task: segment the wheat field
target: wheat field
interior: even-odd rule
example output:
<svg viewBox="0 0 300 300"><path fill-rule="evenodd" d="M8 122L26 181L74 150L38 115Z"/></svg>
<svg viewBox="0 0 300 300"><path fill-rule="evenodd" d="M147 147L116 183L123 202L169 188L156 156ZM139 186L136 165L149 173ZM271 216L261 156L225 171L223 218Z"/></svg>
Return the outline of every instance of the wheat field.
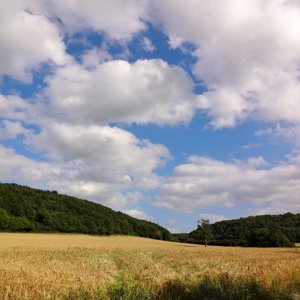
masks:
<svg viewBox="0 0 300 300"><path fill-rule="evenodd" d="M195 296L199 291L199 283L209 280L209 287L214 289L211 293L218 289L219 296L212 296L204 299L221 299L220 293L228 288L235 289L246 289L239 283L255 283L266 292L264 299L299 299L300 275L300 249L271 249L220 247L205 247L197 245L167 242L134 237L115 236L105 237L82 235L52 234L34 234L0 233L0 299L185 299L185 295L193 295L188 299L200 299ZM244 299L231 297L223 299ZM234 293L242 293L242 290L238 290ZM202 289L208 287L201 285Z"/></svg>

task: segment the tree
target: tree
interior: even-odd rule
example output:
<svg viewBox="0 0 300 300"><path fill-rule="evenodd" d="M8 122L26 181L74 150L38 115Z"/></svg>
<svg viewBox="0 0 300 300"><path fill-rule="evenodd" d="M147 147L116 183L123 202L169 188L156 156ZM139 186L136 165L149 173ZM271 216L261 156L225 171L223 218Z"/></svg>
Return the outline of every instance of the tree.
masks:
<svg viewBox="0 0 300 300"><path fill-rule="evenodd" d="M250 236L249 241L250 246L259 247L291 247L295 244L291 242L286 235L279 230L272 230L268 228L257 228L252 231L252 232Z"/></svg>
<svg viewBox="0 0 300 300"><path fill-rule="evenodd" d="M136 219L120 212L116 212L109 208L99 204L79 199L65 195L61 195L54 191L44 191L14 184L4 184L0 182L0 231L46 231L87 233L92 234L122 234L133 235L170 240L172 235L168 230L152 222Z"/></svg>
<svg viewBox="0 0 300 300"><path fill-rule="evenodd" d="M6 230L9 226L9 217L5 209L0 208L0 230Z"/></svg>
<svg viewBox="0 0 300 300"><path fill-rule="evenodd" d="M198 229L195 231L194 238L205 244L205 246L206 248L210 240L214 239L213 235L212 230L210 226L209 221L208 219L201 219L199 220L198 221Z"/></svg>

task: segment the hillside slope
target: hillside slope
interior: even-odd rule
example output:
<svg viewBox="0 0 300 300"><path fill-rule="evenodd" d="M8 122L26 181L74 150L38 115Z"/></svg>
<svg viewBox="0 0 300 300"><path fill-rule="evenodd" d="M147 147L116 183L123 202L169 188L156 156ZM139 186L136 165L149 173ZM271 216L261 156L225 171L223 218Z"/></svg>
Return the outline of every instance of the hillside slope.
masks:
<svg viewBox="0 0 300 300"><path fill-rule="evenodd" d="M220 221L210 225L214 239L210 243L216 245L263 246L286 246L290 243L293 244L300 241L300 214L285 213L287 214L275 215L267 215L253 216L232 220L228 220ZM192 239L196 237L197 229L189 233L189 238Z"/></svg>
<svg viewBox="0 0 300 300"><path fill-rule="evenodd" d="M169 240L171 236L170 232L164 228L154 223L134 218L121 212L116 212L109 208L99 204L85 200L77 199L77 198L59 194L55 191L44 191L14 184L0 183L0 231L29 232L55 232L78 233L83 233L104 235L117 234L133 235L158 239Z"/></svg>

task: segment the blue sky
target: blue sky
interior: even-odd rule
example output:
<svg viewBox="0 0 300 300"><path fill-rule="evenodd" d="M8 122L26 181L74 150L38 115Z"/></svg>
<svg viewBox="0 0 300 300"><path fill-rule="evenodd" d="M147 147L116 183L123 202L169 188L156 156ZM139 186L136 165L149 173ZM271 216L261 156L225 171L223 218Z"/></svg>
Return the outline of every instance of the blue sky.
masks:
<svg viewBox="0 0 300 300"><path fill-rule="evenodd" d="M80 1L15 1L1 1L0 8L0 180L53 190L97 202L140 218L144 218L165 226L174 232L186 232L195 229L199 217L209 218L211 222L250 215L272 213L299 212L300 176L300 8L298 1L226 0L199 1L103 0L92 0L83 7Z"/></svg>

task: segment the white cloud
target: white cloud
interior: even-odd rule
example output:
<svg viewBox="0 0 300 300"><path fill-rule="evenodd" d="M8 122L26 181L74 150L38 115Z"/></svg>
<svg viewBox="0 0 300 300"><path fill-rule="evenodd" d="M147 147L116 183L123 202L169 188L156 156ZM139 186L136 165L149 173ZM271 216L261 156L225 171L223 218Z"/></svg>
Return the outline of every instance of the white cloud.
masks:
<svg viewBox="0 0 300 300"><path fill-rule="evenodd" d="M271 136L281 139L279 140L284 140L296 147L296 149L300 149L300 123L298 122L294 124L290 124L284 123L283 124L279 123L275 124L273 127L269 127L265 129L259 130L256 133L257 136Z"/></svg>
<svg viewBox="0 0 300 300"><path fill-rule="evenodd" d="M264 167L268 166L268 164L262 156L257 156L259 157L251 157L245 160L238 160L234 159L233 161L235 165L242 167L252 167L257 168Z"/></svg>
<svg viewBox="0 0 300 300"><path fill-rule="evenodd" d="M95 31L107 33L112 39L128 39L140 31L145 29L146 27L142 20L147 11L147 0L127 0L126 4L121 0L100 0L91 0L87 3L77 0L67 0L63 1L55 0L50 1L43 1L39 4L41 12L45 12L50 16L59 18L62 22L62 26L68 31L74 32L83 30L84 29L91 29Z"/></svg>
<svg viewBox="0 0 300 300"><path fill-rule="evenodd" d="M300 54L300 8L297 1L271 0L272 1L252 0L199 1L193 0L183 2L181 1L166 0L151 3L155 11L152 15L152 19L162 26L164 30L168 35L172 46L177 47L186 41L194 43L198 48L195 53L199 59L193 72L208 86L208 92L203 94L200 100L200 107L207 110L212 119L212 125L216 128L231 127L246 119L295 122L300 120L299 109L300 87L299 80Z"/></svg>
<svg viewBox="0 0 300 300"><path fill-rule="evenodd" d="M30 12L28 8L30 2L14 0L16 1L0 1L0 42L1 46L0 51L0 76L5 75L11 76L19 80L27 82L31 80L31 71L36 68L40 63L52 61L54 63L59 65L63 64L69 60L65 52L65 47L57 27L46 17L42 15L36 15Z"/></svg>
<svg viewBox="0 0 300 300"><path fill-rule="evenodd" d="M161 192L155 203L160 206L175 210L190 212L203 207L231 207L243 203L251 204L254 210L258 211L262 209L275 212L300 211L299 197L300 191L300 156L290 157L288 161L271 168L260 169L257 165L258 160L261 167L262 158L248 160L241 164L241 162L226 162L215 160L210 158L193 156L189 158L188 163L177 166L174 170L173 174L167 178L161 189Z"/></svg>
<svg viewBox="0 0 300 300"><path fill-rule="evenodd" d="M152 221L152 218L146 214L143 210L139 209L127 209L129 210L124 210L123 212L135 218L138 218L139 219Z"/></svg>
<svg viewBox="0 0 300 300"><path fill-rule="evenodd" d="M161 179L154 171L161 166L170 158L169 152L164 146L137 139L133 134L115 127L83 126L78 126L55 123L44 124L40 134L28 136L26 142L31 149L35 147L37 151L45 150L48 159L45 163L24 157L13 150L0 146L0 154L1 178L8 181L13 177L13 181L32 186L58 190L59 192L96 201L117 209L131 205L135 205L140 201L142 193L137 190L143 191L158 187Z"/></svg>
<svg viewBox="0 0 300 300"><path fill-rule="evenodd" d="M153 144L146 140L140 140L131 133L116 127L79 124L82 122L76 122L69 124L58 122L56 113L49 116L48 107L39 103L30 103L16 96L6 96L0 95L0 117L2 118L0 130L0 139L16 139L23 134L23 143L30 151L39 153L43 152L46 158L43 162L20 155L14 150L1 146L0 161L0 174L1 180L16 182L45 189L54 189L60 192L96 201L117 209L131 205L135 205L140 201L139 190L143 191L158 187L161 179L156 173L156 169L163 166L171 156L167 148L158 144ZM29 123L40 129L36 132L26 128Z"/></svg>
<svg viewBox="0 0 300 300"><path fill-rule="evenodd" d="M25 101L21 98L17 96L5 96L0 94L0 118L4 119L24 121L30 118L30 112L32 108L32 105L28 102Z"/></svg>
<svg viewBox="0 0 300 300"><path fill-rule="evenodd" d="M149 38L145 37L143 37L142 42L143 49L148 52L152 52L156 49L155 48L153 44Z"/></svg>
<svg viewBox="0 0 300 300"><path fill-rule="evenodd" d="M71 58L66 54L65 47L63 40L63 34L90 29L98 32L102 32L106 33L109 39L128 40L135 34L145 29L147 25L141 20L147 11L147 1L141 0L142 1L131 0L127 1L125 6L121 0L113 1L105 0L101 1L93 0L89 1L88 5L84 5L79 1L68 0L64 1L48 1L46 0L38 1L26 0L28 1L15 0L9 2L5 1L1 1L0 6L0 41L1 45L0 54L0 76L6 75L11 76L18 80L30 82L32 78L31 71L37 69L41 63L47 63L51 62L57 65L62 65L70 62Z"/></svg>
<svg viewBox="0 0 300 300"><path fill-rule="evenodd" d="M109 175L109 177L117 179L116 173L125 175L138 174L141 176L136 180L141 180L143 174L150 175L153 170L158 167L163 165L165 160L171 157L169 152L164 146L137 139L134 135L126 131L116 127L102 126L104 127L93 125L94 126L71 125L55 123L50 123L44 128L40 134L34 137L33 142L37 149L45 149L50 157L58 161L66 162L82 160L84 162L83 167L89 166L93 169L95 167L100 171L94 179L98 180L97 176ZM131 178L121 176L119 180L126 183L131 182ZM92 173L88 174L93 177Z"/></svg>
<svg viewBox="0 0 300 300"><path fill-rule="evenodd" d="M252 144L246 144L241 147L243 150L248 151L255 149L257 149L261 147L263 145L260 143L256 143Z"/></svg>
<svg viewBox="0 0 300 300"><path fill-rule="evenodd" d="M29 135L31 134L30 130L27 129L23 127L22 123L17 121L15 122L14 122L7 120L2 120L4 121L0 122L0 140L14 139L21 135Z"/></svg>
<svg viewBox="0 0 300 300"><path fill-rule="evenodd" d="M94 48L86 53L85 54L82 58L82 65L87 69L96 69L99 64L113 59L112 55L108 52L108 50L102 47L100 49L96 48Z"/></svg>
<svg viewBox="0 0 300 300"><path fill-rule="evenodd" d="M179 67L171 66L161 60L139 60L132 64L122 60L117 60L99 64L92 71L74 64L58 70L53 76L48 79L49 87L46 92L51 106L56 115L61 114L63 120L79 123L89 123L106 124L110 122L121 122L145 124L150 123L173 125L190 121L196 108L196 99L192 92L193 83Z"/></svg>
<svg viewBox="0 0 300 300"><path fill-rule="evenodd" d="M79 0L29 1L14 0L0 3L0 76L7 75L19 80L30 82L33 71L45 62L55 65L47 79L48 86L44 94L37 97L37 103L31 104L16 96L0 96L1 139L12 139L24 134L26 144L37 151L44 150L49 161L41 162L27 158L10 149L0 146L0 172L1 178L54 189L70 194L103 202L114 207L136 205L140 201L136 191L160 187L161 179L154 171L170 158L170 152L163 146L140 140L131 133L108 124L117 122L128 123L170 125L189 122L200 107L212 118L211 125L216 128L231 127L249 119L283 123L268 132L292 140L296 145L300 145L300 76L300 8L297 0L258 0L190 1L168 0L162 1L132 0L126 1L92 0L85 6ZM287 163L270 168L262 157L228 163L201 157L191 157L187 163L176 167L173 174L164 182L158 201L159 205L172 209L191 211L204 206L224 205L229 207L241 202L254 203L259 211L279 211L289 209L298 209L300 163L298 157L291 158ZM144 20L158 23L169 36L171 47L179 47L185 42L195 43L196 49L193 53L198 59L193 72L209 90L197 98L193 93L193 82L181 68L169 65L161 60L141 60L131 63L124 60L114 60L106 48L93 49L82 57L82 65L77 64L66 54L63 34L86 30L104 32L107 43L115 39L124 44L135 35L146 29ZM153 45L149 39L143 37L142 44L145 50L154 51ZM28 123L34 124L42 132L34 133L25 128ZM139 209L135 209L135 214L142 213Z"/></svg>
<svg viewBox="0 0 300 300"><path fill-rule="evenodd" d="M210 213L202 213L204 214L200 214L199 219L208 219L210 223L210 224L224 220L228 219L224 216L225 215Z"/></svg>
<svg viewBox="0 0 300 300"><path fill-rule="evenodd" d="M11 181L37 188L53 190L58 190L59 192L91 200L117 208L128 205L129 200L120 191L121 187L112 183L95 182L87 180L81 180L77 178L78 170L75 163L64 164L57 162L43 162L28 158L19 154L14 150L0 145L0 176L2 181L10 182Z"/></svg>
<svg viewBox="0 0 300 300"><path fill-rule="evenodd" d="M61 192L101 202L116 208L139 203L138 190L158 188L161 178L154 172L171 157L169 151L162 145L153 144L146 140L139 140L132 134L116 127L110 127L106 124L111 121L147 123L172 124L189 121L194 112L195 100L192 94L192 83L180 68L170 66L160 60L146 61L139 61L133 64L123 61L104 62L112 58L106 50L94 49L83 57L83 67L71 61L65 53L65 46L56 23L48 18L54 16L58 3L53 2L52 11L45 11L44 3L28 2L28 8L22 1L15 1L8 8L2 21L1 41L5 44L0 51L0 64L4 73L21 80L29 80L33 69L38 68L41 63L51 61L65 66L54 69L54 75L48 78L48 103L43 102L43 95L38 95L34 102L24 100L17 96L8 96L0 95L1 139L17 139L20 135L24 136L24 145L31 151L43 152L47 160L43 162L25 157L13 150L1 146L1 178L43 188L55 189ZM60 17L68 29L75 30L90 27L95 30L103 30L113 38L127 38L144 28L144 23L137 17L127 27L120 23L113 25L113 19L98 21L88 16L96 11L68 11L69 15L62 9ZM100 12L108 15L109 10L115 10L114 4L101 2L108 10ZM123 22L137 13L127 7ZM38 128L39 134L25 128L29 123ZM60 4L61 6L76 5L74 1ZM72 22L81 19L78 29ZM95 2L100 11L99 2ZM63 119L67 123L60 123Z"/></svg>
<svg viewBox="0 0 300 300"><path fill-rule="evenodd" d="M13 149L7 148L1 145L0 146L0 174L1 180L17 182L34 186L39 187L56 186L60 182L63 177L60 177L65 173L66 176L68 172L63 172L63 169L58 166L58 165L45 162L40 162L33 159L28 158L19 154Z"/></svg>
<svg viewBox="0 0 300 300"><path fill-rule="evenodd" d="M214 0L208 2L191 0L186 2L169 0L156 2L129 0L124 7L123 1L89 1L89 5L84 5L78 0L56 1L16 1L1 4L0 15L0 40L2 46L0 52L0 66L2 74L7 74L21 80L30 80L31 75L30 70L38 67L40 63L51 61L58 65L68 61L59 27L74 32L89 28L99 32L105 32L109 39L129 39L146 28L143 19L160 25L168 35L172 46L176 47L187 41L196 44L197 50L192 53L199 58L194 70L195 74L206 84L208 91L199 98L199 107L205 110L212 119L211 125L217 128L234 126L238 123L248 119L273 121L300 122L299 109L300 86L299 82L300 50L300 9L297 1L227 0L221 2ZM85 66L97 67L92 76L96 80L98 75L105 73L109 67L103 70L106 64L100 67L98 63L111 58L108 53L100 50L94 55L85 56ZM182 119L187 120L191 117L191 108L180 105L179 111L170 113L161 120L156 120L160 124L171 123L170 118L178 122L178 114L183 115ZM143 38L144 48L152 51L153 47L149 39ZM152 110L150 115L141 117L137 122L147 122L156 112ZM112 65L124 74L125 65L121 66ZM111 73L112 79L123 79ZM130 69L138 69L137 65L132 65ZM89 91L90 89L81 85L82 89ZM131 74L131 80L135 80L134 74ZM131 123L134 116L128 118ZM114 107L115 115L119 115ZM173 82L177 85L180 80ZM141 88L140 93L146 92ZM149 67L146 72L149 76Z"/></svg>
<svg viewBox="0 0 300 300"><path fill-rule="evenodd" d="M94 125L90 126L78 125L71 125L60 123L50 122L43 124L40 133L27 138L26 142L31 149L36 149L36 151L44 151L49 161L49 163L60 167L62 177L60 182L55 182L59 191L100 202L116 208L125 206L129 204L137 204L140 198L137 193L139 189L143 191L159 187L161 179L155 172L157 168L162 167L171 156L167 148L162 145L157 144L153 144L146 140L139 140L132 134L117 127L101 126Z"/></svg>

